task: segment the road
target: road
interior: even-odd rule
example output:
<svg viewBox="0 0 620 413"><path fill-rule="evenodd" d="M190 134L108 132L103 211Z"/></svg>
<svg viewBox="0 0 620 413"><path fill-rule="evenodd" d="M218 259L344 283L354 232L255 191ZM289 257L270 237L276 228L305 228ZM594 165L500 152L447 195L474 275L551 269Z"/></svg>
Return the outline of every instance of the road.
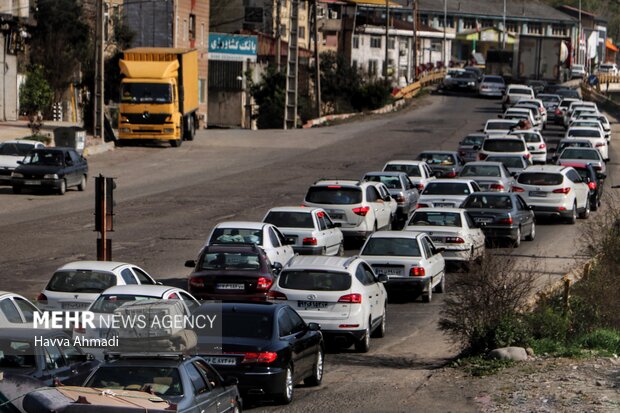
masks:
<svg viewBox="0 0 620 413"><path fill-rule="evenodd" d="M325 128L289 131L202 130L194 142L185 142L181 148L139 147L124 148L89 158L91 175L117 176L115 232L109 235L113 242L113 259L138 264L166 283L184 286L188 269L183 267L184 261L195 257L213 225L222 220L260 220L270 206L299 205L309 184L322 177L360 177L365 171L380 170L387 160L412 158L425 149L455 149L460 138L467 133L479 130L486 119L498 117L501 106L495 101L467 97L427 96L401 112ZM346 351L328 355L324 383L319 389L297 387L295 403L287 407L257 406L254 411L403 411L422 407L416 399L416 391L437 366L456 354L457 348L436 329L442 302L441 296L434 295L432 303L390 303L387 337L372 340L370 353L361 355ZM40 291L56 268L69 261L95 258L96 235L93 231L94 194L92 181L84 194L71 189L64 197L35 194L12 195L9 187L0 187L0 288L18 292L32 298ZM571 268L579 257L576 245L585 222L581 220L574 227L550 222L538 225L536 241L523 243L517 252L521 262L539 268L541 282L559 278ZM618 165L611 162L609 168L611 185L618 183ZM545 135L552 146L561 131L553 128ZM618 159L615 146L611 154L612 161ZM506 254L507 250L499 249L495 253Z"/></svg>

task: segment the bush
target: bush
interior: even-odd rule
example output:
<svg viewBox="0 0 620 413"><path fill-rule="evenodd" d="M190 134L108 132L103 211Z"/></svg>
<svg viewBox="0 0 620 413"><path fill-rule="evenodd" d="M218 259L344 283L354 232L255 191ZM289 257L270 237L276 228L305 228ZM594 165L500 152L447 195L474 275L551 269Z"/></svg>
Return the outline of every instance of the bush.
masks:
<svg viewBox="0 0 620 413"><path fill-rule="evenodd" d="M43 67L39 65L33 65L27 73L25 83L20 86L20 112L32 117L39 112L44 112L48 111L51 105L53 94L52 90L46 79Z"/></svg>
<svg viewBox="0 0 620 413"><path fill-rule="evenodd" d="M267 71L263 74L260 82L256 83L250 83L250 92L258 106L258 113L253 116L257 121L257 127L260 129L282 129L284 124L285 88L285 75L273 66L268 66Z"/></svg>
<svg viewBox="0 0 620 413"><path fill-rule="evenodd" d="M391 90L389 82L384 80L373 80L375 81L370 81L364 84L353 94L351 102L355 110L359 111L372 110L380 108L392 102L393 100L390 91Z"/></svg>
<svg viewBox="0 0 620 413"><path fill-rule="evenodd" d="M594 350L602 350L611 353L617 353L620 349L620 334L618 331L606 329L597 329L579 338L579 344L584 348Z"/></svg>

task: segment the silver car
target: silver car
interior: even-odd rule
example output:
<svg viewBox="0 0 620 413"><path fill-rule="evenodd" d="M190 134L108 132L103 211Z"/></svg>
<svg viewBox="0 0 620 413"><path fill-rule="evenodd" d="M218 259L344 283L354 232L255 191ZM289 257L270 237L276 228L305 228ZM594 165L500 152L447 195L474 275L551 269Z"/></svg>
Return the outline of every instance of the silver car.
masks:
<svg viewBox="0 0 620 413"><path fill-rule="evenodd" d="M606 173L606 166L604 161L601 156L599 151L593 148L588 148L566 147L559 155L556 163L559 165L568 166L574 166L575 163L580 165L586 163L592 164L595 170L604 174Z"/></svg>
<svg viewBox="0 0 620 413"><path fill-rule="evenodd" d="M487 136L486 134L478 133L474 133L466 136L463 140L459 142L458 152L461 157L465 162L469 162L477 160L477 156L478 152Z"/></svg>
<svg viewBox="0 0 620 413"><path fill-rule="evenodd" d="M479 86L478 91L480 96L489 97L502 97L506 89L506 85L504 80L501 76L485 75L482 79Z"/></svg>
<svg viewBox="0 0 620 413"><path fill-rule="evenodd" d="M480 187L482 191L497 192L510 192L511 189L514 183L514 179L511 174L501 162L490 162L480 161L467 163L461 171L460 176L462 178L473 179Z"/></svg>
<svg viewBox="0 0 620 413"><path fill-rule="evenodd" d="M363 178L364 181L382 182L387 188L391 197L397 202L397 220L406 221L415 210L419 196L419 193L416 187L411 181L405 172L367 172Z"/></svg>
<svg viewBox="0 0 620 413"><path fill-rule="evenodd" d="M526 159L519 155L505 154L507 155L493 155L488 157L483 161L488 162L501 162L507 169L513 177L517 177L523 170L532 165L531 161Z"/></svg>

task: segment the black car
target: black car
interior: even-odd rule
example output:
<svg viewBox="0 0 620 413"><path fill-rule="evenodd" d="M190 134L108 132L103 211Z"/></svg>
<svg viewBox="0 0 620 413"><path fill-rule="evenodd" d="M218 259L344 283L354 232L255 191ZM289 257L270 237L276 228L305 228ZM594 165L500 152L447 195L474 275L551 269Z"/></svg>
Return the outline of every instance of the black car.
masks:
<svg viewBox="0 0 620 413"><path fill-rule="evenodd" d="M584 181L588 186L590 190L590 207L591 211L595 211L600 207L604 189L604 181L606 177L606 174L597 171L595 167L591 164L585 164L570 163L570 166L574 168L580 175Z"/></svg>
<svg viewBox="0 0 620 413"><path fill-rule="evenodd" d="M106 362L101 365L87 378L82 386L100 389L109 389L113 391L124 390L140 390L154 394L176 405L175 411L192 412L241 412L241 399L236 386L236 380L232 378L225 379L201 357L191 357L180 354L171 353L165 354L153 354L149 353L139 354L134 353L120 354L108 354Z"/></svg>
<svg viewBox="0 0 620 413"><path fill-rule="evenodd" d="M69 187L77 187L81 192L86 188L88 175L88 164L85 158L71 148L55 148L33 149L19 164L12 174L11 179L12 188L14 193L19 193L26 188L36 188L49 189L63 195Z"/></svg>
<svg viewBox="0 0 620 413"><path fill-rule="evenodd" d="M456 90L473 92L477 92L478 88L479 80L475 73L468 71L464 71L459 73L454 74L449 81L444 82L444 87L449 90Z"/></svg>
<svg viewBox="0 0 620 413"><path fill-rule="evenodd" d="M73 345L73 341L65 332L42 329L16 328L3 328L0 340L0 371L28 376L38 380L45 386L51 386L55 384L74 385L80 385L90 372L100 364L91 354L86 353L80 348Z"/></svg>
<svg viewBox="0 0 620 413"><path fill-rule="evenodd" d="M204 299L230 301L266 301L269 289L273 282L278 265L272 266L264 250L254 244L243 244L239 245L227 244L214 244L203 248L197 261L190 260L185 263L186 267L194 268L188 279L188 291L199 299Z"/></svg>
<svg viewBox="0 0 620 413"><path fill-rule="evenodd" d="M239 382L238 386L243 396L261 396L274 397L283 404L289 404L293 398L294 386L303 380L306 385L317 386L322 382L324 361L324 342L318 324L305 322L291 307L285 304L260 303L226 303L219 306L215 304L203 304L195 314L210 314L221 310L221 343L213 343L214 338L202 335L197 330L199 347L198 354L202 356L223 375L236 377ZM221 345L221 349L216 348Z"/></svg>
<svg viewBox="0 0 620 413"><path fill-rule="evenodd" d="M519 195L515 193L493 192L479 192L468 196L460 207L466 209L473 220L483 231L487 239L507 239L511 240L514 246L519 246L522 239L524 238L529 241L535 239L535 221L534 212Z"/></svg>

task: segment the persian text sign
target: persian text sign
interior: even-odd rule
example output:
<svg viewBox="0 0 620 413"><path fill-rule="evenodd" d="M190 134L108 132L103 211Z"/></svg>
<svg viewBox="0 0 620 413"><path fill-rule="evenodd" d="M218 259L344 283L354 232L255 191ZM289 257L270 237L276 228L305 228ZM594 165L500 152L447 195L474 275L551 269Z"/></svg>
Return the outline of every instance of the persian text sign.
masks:
<svg viewBox="0 0 620 413"><path fill-rule="evenodd" d="M214 33L210 33L208 46L209 60L240 61L250 60L251 61L256 61L257 49L257 36Z"/></svg>

